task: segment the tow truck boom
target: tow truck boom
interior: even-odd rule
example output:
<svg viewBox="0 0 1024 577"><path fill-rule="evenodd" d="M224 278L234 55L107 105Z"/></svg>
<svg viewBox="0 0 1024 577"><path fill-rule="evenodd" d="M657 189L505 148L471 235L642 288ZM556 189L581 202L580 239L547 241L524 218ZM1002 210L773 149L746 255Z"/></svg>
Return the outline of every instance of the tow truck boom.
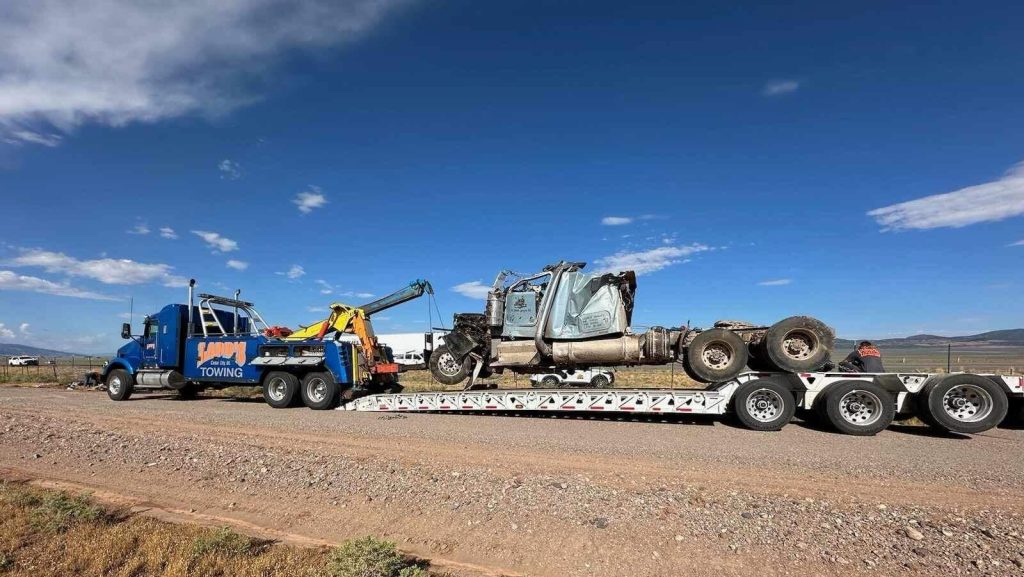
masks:
<svg viewBox="0 0 1024 577"><path fill-rule="evenodd" d="M362 309L366 316L370 316L374 314L391 308L420 297L425 293L432 295L434 294L433 289L429 282L423 279L417 279L405 287L389 295L362 305L356 308Z"/></svg>

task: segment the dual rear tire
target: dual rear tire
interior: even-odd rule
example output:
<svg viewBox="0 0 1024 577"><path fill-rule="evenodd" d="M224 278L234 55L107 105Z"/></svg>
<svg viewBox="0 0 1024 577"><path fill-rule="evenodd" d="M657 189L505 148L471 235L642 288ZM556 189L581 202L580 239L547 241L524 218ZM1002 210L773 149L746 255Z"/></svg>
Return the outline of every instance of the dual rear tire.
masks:
<svg viewBox="0 0 1024 577"><path fill-rule="evenodd" d="M955 374L926 385L918 395L918 417L933 428L950 432L971 434L985 431L995 427L1006 417L1009 401L1003 389L989 378L968 374Z"/></svg>
<svg viewBox="0 0 1024 577"><path fill-rule="evenodd" d="M273 408L286 408L296 406L301 404L313 410L326 410L335 408L340 400L340 388L330 373L324 372L314 372L306 374L301 380L295 375L287 372L279 371L273 371L268 374L264 380L263 389L264 400Z"/></svg>

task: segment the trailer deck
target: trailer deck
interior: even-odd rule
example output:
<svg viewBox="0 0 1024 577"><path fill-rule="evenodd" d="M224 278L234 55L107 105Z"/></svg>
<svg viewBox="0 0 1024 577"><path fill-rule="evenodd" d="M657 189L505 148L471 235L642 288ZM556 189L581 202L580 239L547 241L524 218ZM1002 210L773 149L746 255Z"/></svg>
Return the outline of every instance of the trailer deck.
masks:
<svg viewBox="0 0 1024 577"><path fill-rule="evenodd" d="M1006 401L1010 398L1024 398L1024 376L917 373L847 373L774 373L746 372L733 379L700 389L646 389L642 388L586 389L499 389L381 394L358 398L340 409L366 412L505 413L599 413L675 415L723 415L735 412L745 424L755 429L774 430L786 424L796 410L802 409L827 418L842 431L851 434L873 434L886 427L897 414L916 414L937 427L956 432L980 432L998 424L1006 413ZM935 389L952 377L959 377L941 392L937 418L927 410ZM979 379L991 383L988 388Z"/></svg>

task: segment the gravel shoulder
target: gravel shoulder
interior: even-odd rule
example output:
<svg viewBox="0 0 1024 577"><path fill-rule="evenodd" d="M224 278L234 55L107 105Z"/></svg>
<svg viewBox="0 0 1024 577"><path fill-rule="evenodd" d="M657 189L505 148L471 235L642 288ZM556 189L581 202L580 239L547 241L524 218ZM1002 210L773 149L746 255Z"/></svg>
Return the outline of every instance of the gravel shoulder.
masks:
<svg viewBox="0 0 1024 577"><path fill-rule="evenodd" d="M316 544L371 534L397 541L402 548L459 574L530 575L751 575L832 574L1008 575L1024 573L1024 430L997 429L974 437L934 435L914 427L892 429L872 438L845 437L795 424L778 433L756 433L715 421L661 422L447 415L387 415L338 411L274 410L262 403L209 398L190 402L152 395L114 404L103 393L0 387L0 467L7 476L29 477L94 490L102 497L155 507L179 517L234 524L293 542Z"/></svg>

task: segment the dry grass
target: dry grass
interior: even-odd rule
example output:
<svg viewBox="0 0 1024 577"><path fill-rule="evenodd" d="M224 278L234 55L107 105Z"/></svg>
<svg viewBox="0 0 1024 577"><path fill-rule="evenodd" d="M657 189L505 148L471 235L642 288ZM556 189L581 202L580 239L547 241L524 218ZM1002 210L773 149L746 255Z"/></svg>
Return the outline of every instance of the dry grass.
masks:
<svg viewBox="0 0 1024 577"><path fill-rule="evenodd" d="M240 576L265 577L270 575L321 577L427 577L431 575L418 563L397 552L393 543L367 538L348 542L335 549L292 547L254 539L227 528L210 529L192 525L178 525L104 509L83 496L33 488L20 483L0 482L0 576L62 577L67 575L152 576Z"/></svg>

